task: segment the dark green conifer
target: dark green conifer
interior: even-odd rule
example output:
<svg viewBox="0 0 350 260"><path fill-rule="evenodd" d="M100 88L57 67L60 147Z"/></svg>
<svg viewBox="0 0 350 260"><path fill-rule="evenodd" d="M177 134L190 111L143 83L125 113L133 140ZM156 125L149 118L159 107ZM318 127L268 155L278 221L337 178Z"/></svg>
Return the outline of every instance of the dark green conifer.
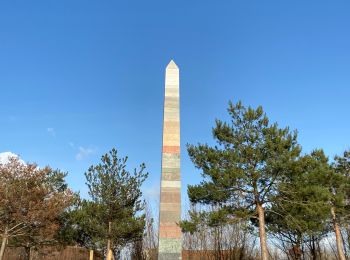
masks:
<svg viewBox="0 0 350 260"><path fill-rule="evenodd" d="M231 117L231 122L227 123L216 119L216 125L213 129L213 136L217 143L216 147L206 144L188 145L188 153L195 166L202 171L203 181L198 185L188 186L188 193L191 203L212 206L218 210L203 213L208 223L215 225L223 222L227 223L239 219L255 218L258 220L262 259L268 260L265 229L265 211L269 204L270 198L276 194L278 184L284 179L288 165L298 157L301 149L297 143L297 132L292 133L288 128L279 128L278 123L270 124L268 119L261 106L256 109L244 107L240 101L236 104L229 103L228 113ZM182 223L183 228L189 227L194 229L189 220ZM192 215L193 224L197 218Z"/></svg>

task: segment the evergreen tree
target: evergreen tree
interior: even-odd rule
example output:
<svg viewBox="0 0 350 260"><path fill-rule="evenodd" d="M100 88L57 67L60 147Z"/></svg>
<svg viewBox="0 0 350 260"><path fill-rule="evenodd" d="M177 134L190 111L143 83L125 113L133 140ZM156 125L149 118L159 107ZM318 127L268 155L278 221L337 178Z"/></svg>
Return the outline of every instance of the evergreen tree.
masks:
<svg viewBox="0 0 350 260"><path fill-rule="evenodd" d="M336 181L336 177L328 162L328 159L322 150L316 150L309 154L303 156L289 166L289 174L286 174L284 181L279 183L277 195L272 202L272 206L267 217L268 230L283 245L285 252L289 254L293 259L301 259L303 251L302 245L310 245L310 253L316 258L318 253L315 245L330 231L330 227L329 223L330 217L332 193L329 186Z"/></svg>
<svg viewBox="0 0 350 260"><path fill-rule="evenodd" d="M289 164L299 156L300 148L297 142L297 133L291 133L288 128L279 128L278 123L270 124L268 118L261 107L254 109L250 107L246 108L239 102L234 105L230 101L228 111L232 121L228 123L216 119L216 125L213 129L213 136L218 145L212 147L206 144L188 145L188 152L191 159L197 168L201 169L204 180L198 185L188 186L188 193L191 203L214 206L217 210L206 213L202 211L201 216L213 224L234 221L238 218L257 218L258 221L262 260L268 260L265 229L265 211L271 197L277 193L277 185L284 177ZM182 223L183 227L189 227L191 221ZM196 218L192 213L192 220Z"/></svg>
<svg viewBox="0 0 350 260"><path fill-rule="evenodd" d="M145 165L141 164L140 169L130 172L126 169L127 157L122 158L118 158L117 149L112 149L109 153L102 156L101 163L95 166L91 166L85 174L91 200L83 200L77 210L73 211L73 223L76 222L75 229L71 235L79 238L81 243L91 248L99 249L105 251L110 258L109 252L113 251L117 256L122 247L134 241L141 240L145 224L145 216L142 212L145 205L142 199L142 193L140 189L142 184L149 174L145 172ZM81 236L76 236L78 232Z"/></svg>

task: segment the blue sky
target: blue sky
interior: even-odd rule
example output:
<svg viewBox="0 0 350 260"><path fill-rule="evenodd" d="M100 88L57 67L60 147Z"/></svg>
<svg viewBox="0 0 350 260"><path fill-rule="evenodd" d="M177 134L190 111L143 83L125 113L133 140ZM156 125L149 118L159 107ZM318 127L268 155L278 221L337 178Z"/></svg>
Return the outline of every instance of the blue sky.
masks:
<svg viewBox="0 0 350 260"><path fill-rule="evenodd" d="M10 151L20 155L24 160L61 169L69 172L67 180L71 187L85 196L87 192L84 173L90 165L98 162L102 154L115 147L124 155L128 155L130 169L145 161L150 176L143 189L150 199L155 198L159 191L162 127L162 113L165 65L173 58L180 68L181 86L181 127L183 194L185 200L187 184L199 182L200 176L188 158L185 143L212 142L211 131L215 118L227 119L226 109L229 100L242 100L244 104L255 106L262 105L272 121L299 131L299 140L305 152L322 147L331 158L350 147L349 99L350 95L350 1L142 1L45 1L0 1L0 152Z"/></svg>

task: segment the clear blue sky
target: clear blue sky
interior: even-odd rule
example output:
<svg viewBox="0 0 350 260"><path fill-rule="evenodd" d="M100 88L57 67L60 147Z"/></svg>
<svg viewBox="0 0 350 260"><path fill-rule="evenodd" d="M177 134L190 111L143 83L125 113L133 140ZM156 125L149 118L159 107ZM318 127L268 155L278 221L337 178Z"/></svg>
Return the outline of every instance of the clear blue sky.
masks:
<svg viewBox="0 0 350 260"><path fill-rule="evenodd" d="M159 191L164 75L164 68L173 58L181 69L181 128L183 193L185 197L187 184L199 182L199 175L190 162L185 147L185 143L212 142L211 131L215 118L226 119L227 102L231 100L254 106L262 105L272 121L299 130L299 139L306 152L322 147L330 157L350 147L350 1L342 1L169 1L73 1L69 0L17 1L0 1L0 152L9 151L19 154L24 160L69 171L68 181L71 187L85 195L87 191L83 174L90 165L99 161L101 155L113 147L117 148L121 155L129 155L131 168L142 162L146 163L150 176L144 188L148 197L153 198Z"/></svg>

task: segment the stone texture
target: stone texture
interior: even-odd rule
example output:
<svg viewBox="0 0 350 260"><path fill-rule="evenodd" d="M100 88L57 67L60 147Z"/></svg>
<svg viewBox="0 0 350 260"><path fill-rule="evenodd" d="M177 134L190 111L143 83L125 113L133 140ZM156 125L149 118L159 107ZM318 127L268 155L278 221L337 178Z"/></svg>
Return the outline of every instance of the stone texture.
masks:
<svg viewBox="0 0 350 260"><path fill-rule="evenodd" d="M177 260L181 259L182 245L181 234L181 230L178 224L181 217L181 190L180 167L180 133L179 80L179 69L175 63L171 61L166 68L165 87L164 109L163 134L162 161L161 193L160 198L159 231L159 239L158 260Z"/></svg>

